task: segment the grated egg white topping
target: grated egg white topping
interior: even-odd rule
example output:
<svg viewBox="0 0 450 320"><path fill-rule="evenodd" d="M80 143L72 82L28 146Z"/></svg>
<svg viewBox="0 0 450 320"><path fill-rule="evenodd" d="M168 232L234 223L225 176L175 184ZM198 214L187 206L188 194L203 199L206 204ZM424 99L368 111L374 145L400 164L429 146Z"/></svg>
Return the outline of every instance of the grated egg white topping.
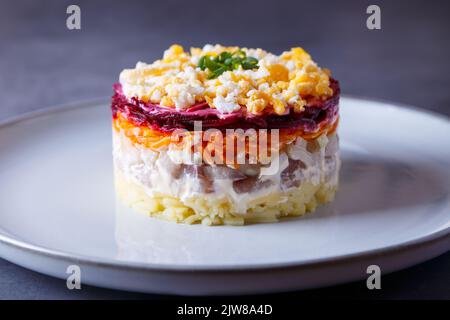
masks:
<svg viewBox="0 0 450 320"><path fill-rule="evenodd" d="M251 49L208 44L201 48L191 48L190 53L185 52L181 46L173 45L164 52L163 58L150 64L138 62L135 68L123 70L120 75L120 81L124 93L127 98L137 97L142 100L182 110L200 102L207 101L209 105L223 113L230 113L244 107L253 114L259 114L265 111L274 112L281 115L287 113L291 107L297 112L302 111L306 103L305 98L311 96L325 99L333 94L329 81L330 72L326 69L321 69L302 48L294 48L279 55L275 55L260 49ZM243 50L247 56L256 58L258 62L258 69L244 70L241 65L237 70L226 71L214 79L208 79L208 70L201 70L198 66L199 59L206 54L213 57L225 51L232 52Z"/></svg>

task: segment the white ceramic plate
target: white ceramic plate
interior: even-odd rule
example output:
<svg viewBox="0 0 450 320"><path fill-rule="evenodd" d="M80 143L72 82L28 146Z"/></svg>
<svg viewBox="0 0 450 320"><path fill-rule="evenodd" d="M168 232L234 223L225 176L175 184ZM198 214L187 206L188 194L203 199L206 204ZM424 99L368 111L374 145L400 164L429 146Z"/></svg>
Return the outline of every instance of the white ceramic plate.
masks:
<svg viewBox="0 0 450 320"><path fill-rule="evenodd" d="M434 257L450 249L450 126L448 119L386 103L343 97L341 103L340 137L343 163L340 188L335 202L301 218L285 220L279 223L252 225L240 227L212 227L181 225L152 219L117 205L114 198L112 174L110 112L107 102L96 102L74 105L59 111L49 110L10 121L0 126L0 256L27 268L65 279L68 265L80 265L82 283L114 288L147 292L197 295L202 294L237 294L282 291L325 286L365 278L367 267L372 264L380 265L382 274L401 269Z"/></svg>

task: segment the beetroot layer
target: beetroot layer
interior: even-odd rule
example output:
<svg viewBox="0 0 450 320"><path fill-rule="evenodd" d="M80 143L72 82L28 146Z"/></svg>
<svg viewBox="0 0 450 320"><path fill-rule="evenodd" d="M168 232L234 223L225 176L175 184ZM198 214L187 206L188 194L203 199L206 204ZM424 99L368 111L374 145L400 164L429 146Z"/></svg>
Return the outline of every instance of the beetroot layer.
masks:
<svg viewBox="0 0 450 320"><path fill-rule="evenodd" d="M291 109L290 113L286 115L267 114L263 115L255 115L246 112L245 108L229 114L221 114L217 109L211 108L206 102L197 104L181 112L171 108L168 108L133 98L129 101L123 94L120 84L115 84L111 107L114 118L119 113L137 126L147 126L163 132L171 132L177 129L181 129L194 130L194 121L201 121L203 129L211 128L226 129L231 128L235 129L238 128L245 129L249 128L262 129L283 129L287 128L298 129L302 129L306 132L314 132L327 123L331 123L337 118L339 106L340 89L338 81L334 79L330 79L330 85L333 90L333 96L328 99L323 101L319 99L309 99L304 111L300 113L296 113Z"/></svg>

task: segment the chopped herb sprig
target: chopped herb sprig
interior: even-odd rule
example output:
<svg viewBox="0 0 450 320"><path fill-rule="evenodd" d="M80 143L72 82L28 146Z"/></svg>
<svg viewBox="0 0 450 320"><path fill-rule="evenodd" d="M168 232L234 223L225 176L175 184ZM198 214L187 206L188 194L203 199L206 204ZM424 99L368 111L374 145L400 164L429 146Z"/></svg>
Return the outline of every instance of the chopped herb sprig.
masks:
<svg viewBox="0 0 450 320"><path fill-rule="evenodd" d="M212 79L216 78L226 71L238 70L240 65L245 70L255 69L259 68L257 59L253 57L247 57L245 52L241 50L238 50L232 53L224 51L215 57L211 57L210 55L205 55L200 58L198 63L198 67L203 71L208 69L209 71L208 79Z"/></svg>

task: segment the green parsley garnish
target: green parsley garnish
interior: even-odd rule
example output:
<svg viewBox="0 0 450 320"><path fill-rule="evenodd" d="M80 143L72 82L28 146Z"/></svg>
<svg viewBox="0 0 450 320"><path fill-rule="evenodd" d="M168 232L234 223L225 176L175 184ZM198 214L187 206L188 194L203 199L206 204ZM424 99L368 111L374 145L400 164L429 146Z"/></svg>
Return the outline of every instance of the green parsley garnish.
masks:
<svg viewBox="0 0 450 320"><path fill-rule="evenodd" d="M255 69L259 68L257 59L253 57L247 57L245 52L241 50L238 50L232 53L225 51L213 58L209 55L205 55L200 58L198 63L198 67L203 71L208 69L210 72L207 79L212 79L216 78L226 71L237 70L241 65L244 70Z"/></svg>

